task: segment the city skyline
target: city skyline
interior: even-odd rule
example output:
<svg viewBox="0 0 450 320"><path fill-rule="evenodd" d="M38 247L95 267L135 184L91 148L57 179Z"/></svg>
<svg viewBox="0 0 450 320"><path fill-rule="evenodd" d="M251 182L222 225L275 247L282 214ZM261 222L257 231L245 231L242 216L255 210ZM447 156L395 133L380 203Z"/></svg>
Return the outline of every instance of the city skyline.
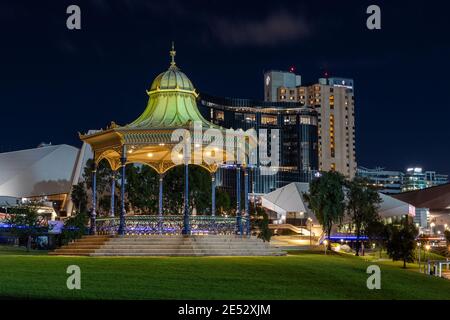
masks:
<svg viewBox="0 0 450 320"><path fill-rule="evenodd" d="M25 5L13 3L3 9L0 18L2 30L15 29L14 35L5 33L5 49L0 55L4 62L2 82L2 152L34 147L41 142L64 143L80 146L76 132L104 127L112 120L131 121L140 113L146 102L145 92L154 77L167 62L166 53L173 39L176 43L180 68L189 75L200 92L221 96L263 99L263 72L272 69L288 70L292 65L305 83L314 82L326 71L332 76L353 78L355 82L356 112L356 160L359 166L403 169L413 166L420 166L444 173L450 173L446 159L449 151L443 147L450 136L445 124L449 111L449 98L442 94L437 101L426 92L444 92L450 63L445 59L450 50L448 43L432 32L443 25L439 15L444 13L446 4L407 7L379 2L382 13L382 30L370 31L365 27L367 3L363 1L356 5L326 4L331 9L321 13L320 8L325 2L307 3L285 2L273 7L264 4L253 10L254 2L246 2L237 6L220 4L221 15L218 8L203 3L202 10L187 7L180 1L169 1L164 4L146 6L144 2L80 2L82 13L82 30L69 32L65 27L67 1L44 8L31 4ZM434 12L421 24L408 23L419 19L431 6ZM440 116L423 113L431 108ZM420 47L415 40L418 35L421 40ZM166 28L158 28L163 21Z"/></svg>

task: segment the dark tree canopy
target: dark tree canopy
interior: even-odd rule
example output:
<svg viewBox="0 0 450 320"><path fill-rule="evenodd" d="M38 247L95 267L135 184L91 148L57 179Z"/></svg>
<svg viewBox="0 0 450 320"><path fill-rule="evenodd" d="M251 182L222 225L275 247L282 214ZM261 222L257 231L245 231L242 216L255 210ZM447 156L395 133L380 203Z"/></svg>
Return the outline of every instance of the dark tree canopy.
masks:
<svg viewBox="0 0 450 320"><path fill-rule="evenodd" d="M399 260L403 261L403 268L406 268L406 262L414 262L414 252L416 245L416 239L418 231L413 222L409 217L404 217L399 225L392 224L388 226L388 230L389 236L387 242L387 251L389 256L395 261Z"/></svg>
<svg viewBox="0 0 450 320"><path fill-rule="evenodd" d="M322 226L324 232L329 236L331 235L331 230L334 224L340 224L345 214L345 198L343 189L344 181L343 175L337 172L331 171L322 173L322 176L312 181L310 185L310 192L304 195L305 200L308 204L309 208L313 211L316 217ZM331 242L327 242L330 249L331 247Z"/></svg>

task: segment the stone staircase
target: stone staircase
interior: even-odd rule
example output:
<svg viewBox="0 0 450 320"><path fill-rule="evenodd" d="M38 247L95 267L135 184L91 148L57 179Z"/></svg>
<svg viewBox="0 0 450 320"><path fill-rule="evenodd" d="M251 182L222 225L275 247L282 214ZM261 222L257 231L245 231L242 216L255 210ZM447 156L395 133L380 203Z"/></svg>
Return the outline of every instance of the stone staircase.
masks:
<svg viewBox="0 0 450 320"><path fill-rule="evenodd" d="M93 253L98 249L102 247L112 236L100 235L91 235L89 236L84 236L80 239L59 248L49 253L49 255L61 255L82 256L88 256Z"/></svg>
<svg viewBox="0 0 450 320"><path fill-rule="evenodd" d="M272 246L255 237L248 238L231 235L220 235L190 236L174 235L170 236L166 235L150 235L146 236L125 236L105 237L95 236L95 244L91 243L87 240L89 236L82 239L68 246L55 250L52 254L57 255L77 255L100 256L268 256L283 255L287 254L280 249Z"/></svg>

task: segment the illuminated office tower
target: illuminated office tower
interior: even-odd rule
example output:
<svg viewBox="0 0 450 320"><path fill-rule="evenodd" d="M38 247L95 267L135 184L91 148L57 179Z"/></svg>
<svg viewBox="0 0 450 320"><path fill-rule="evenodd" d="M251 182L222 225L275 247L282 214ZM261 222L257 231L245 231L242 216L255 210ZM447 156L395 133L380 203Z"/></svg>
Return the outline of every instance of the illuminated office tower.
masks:
<svg viewBox="0 0 450 320"><path fill-rule="evenodd" d="M267 101L292 102L299 102L306 106L313 107L318 113L319 124L318 131L319 148L318 149L319 167L321 171L327 171L332 170L337 171L349 178L353 178L356 173L355 128L354 107L354 84L352 79L340 78L320 78L317 83L308 84L292 86L294 79L302 79L298 75L288 72L270 71L265 74L265 97ZM276 91L276 96L272 93ZM283 78L287 81L282 82Z"/></svg>

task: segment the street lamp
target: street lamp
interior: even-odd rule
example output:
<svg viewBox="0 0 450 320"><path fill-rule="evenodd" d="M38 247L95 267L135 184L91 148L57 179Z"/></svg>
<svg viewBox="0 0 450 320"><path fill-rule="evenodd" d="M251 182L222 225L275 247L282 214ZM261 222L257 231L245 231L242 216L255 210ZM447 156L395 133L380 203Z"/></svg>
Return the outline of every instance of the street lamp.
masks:
<svg viewBox="0 0 450 320"><path fill-rule="evenodd" d="M418 252L418 256L419 268L419 272L421 272L421 243L419 242L417 242Z"/></svg>
<svg viewBox="0 0 450 320"><path fill-rule="evenodd" d="M327 250L328 240L324 240L323 242L325 247L325 256L327 254Z"/></svg>
<svg viewBox="0 0 450 320"><path fill-rule="evenodd" d="M428 261L429 259L429 251L431 247L428 243L425 247L428 257ZM425 265L424 267L424 272L425 270ZM429 266L430 266L429 262L428 265Z"/></svg>

